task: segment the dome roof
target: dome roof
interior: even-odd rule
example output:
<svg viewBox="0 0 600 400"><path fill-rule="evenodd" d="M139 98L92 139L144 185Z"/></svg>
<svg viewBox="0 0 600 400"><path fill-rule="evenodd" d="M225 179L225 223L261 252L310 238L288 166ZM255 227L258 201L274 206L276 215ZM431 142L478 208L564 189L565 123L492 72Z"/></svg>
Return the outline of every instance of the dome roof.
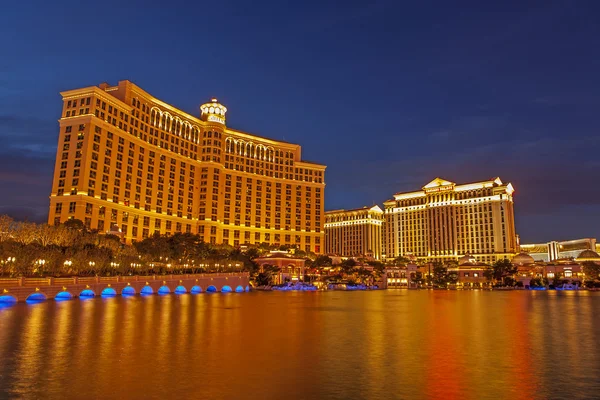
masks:
<svg viewBox="0 0 600 400"><path fill-rule="evenodd" d="M600 256L595 252L591 250L583 250L579 255L576 260L579 261L600 261Z"/></svg>
<svg viewBox="0 0 600 400"><path fill-rule="evenodd" d="M458 263L459 267L461 265L475 264L476 262L476 258L469 254L467 254L462 257L458 259Z"/></svg>
<svg viewBox="0 0 600 400"><path fill-rule="evenodd" d="M524 265L531 264L535 263L535 260L529 254L522 252L518 254L511 260L512 264L517 265Z"/></svg>

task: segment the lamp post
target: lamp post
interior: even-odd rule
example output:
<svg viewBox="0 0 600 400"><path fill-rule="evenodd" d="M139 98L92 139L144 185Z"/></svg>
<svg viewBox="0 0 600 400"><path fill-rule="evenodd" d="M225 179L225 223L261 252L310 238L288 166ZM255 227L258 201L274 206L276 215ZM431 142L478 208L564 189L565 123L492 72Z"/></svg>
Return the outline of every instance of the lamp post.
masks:
<svg viewBox="0 0 600 400"><path fill-rule="evenodd" d="M35 261L36 268L35 268L34 272L39 272L37 271L42 270L44 265L45 265L46 261L47 260L41 259L39 259Z"/></svg>

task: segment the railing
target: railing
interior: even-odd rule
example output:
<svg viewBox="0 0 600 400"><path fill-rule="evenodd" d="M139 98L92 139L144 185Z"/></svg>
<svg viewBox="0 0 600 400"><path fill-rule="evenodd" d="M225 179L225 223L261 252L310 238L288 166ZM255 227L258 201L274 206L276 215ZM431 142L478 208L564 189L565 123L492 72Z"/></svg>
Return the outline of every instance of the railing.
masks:
<svg viewBox="0 0 600 400"><path fill-rule="evenodd" d="M163 281L184 280L213 277L248 276L248 272L241 272L239 273L211 273L195 274L173 275L125 276L121 276L101 277L97 276L93 277L69 277L55 278L51 277L45 278L0 278L0 287L28 286L33 287L57 285L86 284L100 283L123 282L148 281Z"/></svg>
<svg viewBox="0 0 600 400"><path fill-rule="evenodd" d="M19 279L17 278L1 278L0 281L0 286L18 286L19 284Z"/></svg>

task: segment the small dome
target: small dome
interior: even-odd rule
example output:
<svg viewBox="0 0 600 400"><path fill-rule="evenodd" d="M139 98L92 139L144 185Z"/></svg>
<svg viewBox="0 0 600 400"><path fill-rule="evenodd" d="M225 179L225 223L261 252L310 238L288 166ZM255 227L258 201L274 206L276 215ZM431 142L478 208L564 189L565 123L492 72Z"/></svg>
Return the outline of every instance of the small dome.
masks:
<svg viewBox="0 0 600 400"><path fill-rule="evenodd" d="M595 252L591 250L583 250L576 259L576 261L589 261L600 262L600 256Z"/></svg>
<svg viewBox="0 0 600 400"><path fill-rule="evenodd" d="M467 254L460 258L459 257L458 264L459 266L463 265L474 264L476 263L476 258L469 254Z"/></svg>
<svg viewBox="0 0 600 400"><path fill-rule="evenodd" d="M513 265L526 265L535 263L535 260L529 254L522 252L518 254L511 260L511 261Z"/></svg>

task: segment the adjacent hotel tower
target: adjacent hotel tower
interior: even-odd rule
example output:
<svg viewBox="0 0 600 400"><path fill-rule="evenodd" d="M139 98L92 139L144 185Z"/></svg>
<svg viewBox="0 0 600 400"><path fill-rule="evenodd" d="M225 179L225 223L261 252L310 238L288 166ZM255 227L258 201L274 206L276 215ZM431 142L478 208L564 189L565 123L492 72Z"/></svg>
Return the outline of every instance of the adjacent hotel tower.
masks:
<svg viewBox="0 0 600 400"><path fill-rule="evenodd" d="M498 178L487 181L464 184L460 184L436 178L419 191L395 194L394 198L385 202L384 245L385 258L389 259L401 256L414 256L425 261L440 261L455 260L466 254L472 255L479 262L492 263L499 259L506 258L510 259L518 250L514 223L513 196L514 189L510 183L505 184Z"/></svg>
<svg viewBox="0 0 600 400"><path fill-rule="evenodd" d="M325 251L327 254L336 255L344 257L358 257L363 256L372 257L378 260L381 258L382 242L382 238L383 212L379 206L374 206L370 208L364 207L364 208L349 210L339 210L329 211L325 213Z"/></svg>
<svg viewBox="0 0 600 400"><path fill-rule="evenodd" d="M49 224L59 224L71 218L80 219L90 229L119 234L128 242L139 240L154 234L172 234L178 232L198 233L207 242L233 245L266 243L294 245L303 250L321 253L323 249L324 165L302 161L300 145L268 139L225 127L227 109L214 98L201 106L199 119L157 99L129 81L122 81L116 86L102 85L62 92L63 107L54 177L50 201Z"/></svg>

